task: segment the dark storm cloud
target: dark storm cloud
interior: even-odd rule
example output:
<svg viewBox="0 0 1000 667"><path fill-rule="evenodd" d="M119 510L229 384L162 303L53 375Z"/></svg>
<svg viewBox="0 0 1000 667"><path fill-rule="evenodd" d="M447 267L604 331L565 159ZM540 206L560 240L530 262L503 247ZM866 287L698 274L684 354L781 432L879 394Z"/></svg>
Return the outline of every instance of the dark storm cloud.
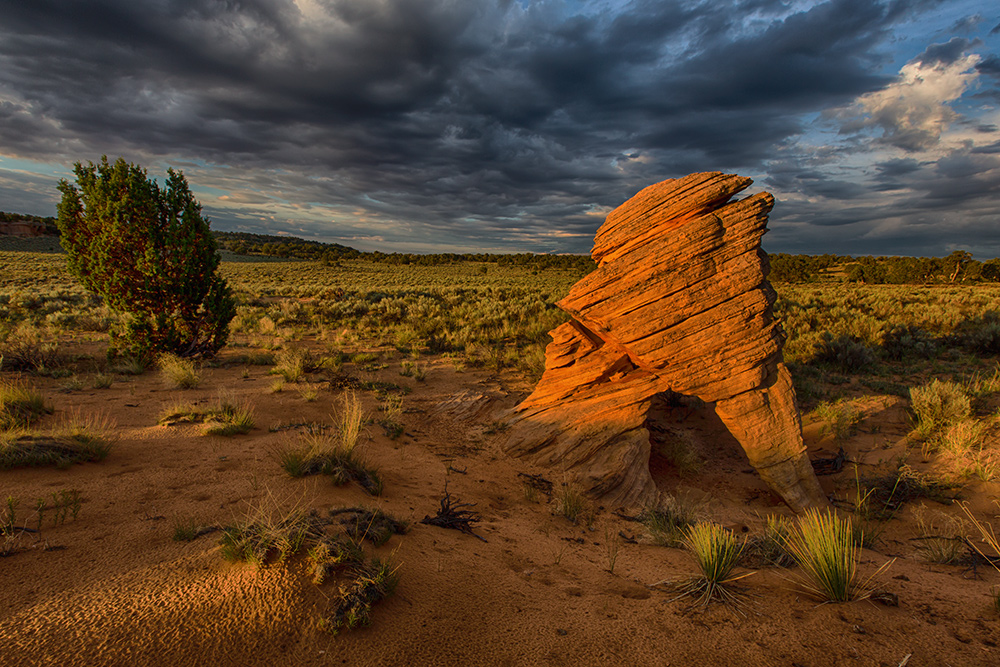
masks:
<svg viewBox="0 0 1000 667"><path fill-rule="evenodd" d="M995 54L990 54L976 65L976 70L981 74L996 78L1000 78L1000 58Z"/></svg>
<svg viewBox="0 0 1000 667"><path fill-rule="evenodd" d="M963 38L955 37L944 43L930 45L921 55L917 56L916 61L926 65L932 65L938 63L948 65L958 60L969 48L982 43L978 40L968 40Z"/></svg>
<svg viewBox="0 0 1000 667"><path fill-rule="evenodd" d="M587 251L602 208L616 205L648 183L702 169L758 171L779 147L807 129L802 115L848 103L893 81L880 68L888 55L881 50L899 23L932 2L833 0L793 12L784 0L677 1L637 0L620 6L579 3L470 0L250 0L95 0L88 2L0 0L0 148L6 154L41 160L93 159L104 153L145 161L161 158L183 166L191 182L231 193L228 200L202 200L219 226L281 232L294 220L299 233L344 239L393 231L387 243L572 251ZM900 183L907 173L880 170L872 188L822 171L824 166L791 159L788 173L769 173L768 184L842 203ZM927 62L951 62L974 42L958 37L925 50ZM979 17L968 17L951 28L956 32L974 29ZM330 228L314 216L320 208L340 221ZM815 215L841 225L839 216L818 210ZM990 75L990 58L979 71ZM358 224L340 222L355 214Z"/></svg>

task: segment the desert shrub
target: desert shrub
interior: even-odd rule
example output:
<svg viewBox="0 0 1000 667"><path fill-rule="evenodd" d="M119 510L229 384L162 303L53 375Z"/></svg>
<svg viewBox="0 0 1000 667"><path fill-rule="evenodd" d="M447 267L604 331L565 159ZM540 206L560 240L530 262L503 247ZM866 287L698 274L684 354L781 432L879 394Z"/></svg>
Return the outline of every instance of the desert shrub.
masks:
<svg viewBox="0 0 1000 667"><path fill-rule="evenodd" d="M829 364L847 373L853 373L872 366L877 362L877 358L873 350L866 344L850 336L843 336L835 337L828 332L824 332L820 341L817 345L815 360L821 362Z"/></svg>
<svg viewBox="0 0 1000 667"><path fill-rule="evenodd" d="M733 576L734 571L739 562L745 543L740 541L729 531L716 523L700 522L687 529L682 543L695 559L701 574L678 582L660 582L656 585L667 584L678 593L678 597L694 597L696 605L704 606L713 601L719 601L739 608L740 599L732 587L735 582L749 575Z"/></svg>
<svg viewBox="0 0 1000 667"><path fill-rule="evenodd" d="M44 415L53 411L45 405L42 395L20 382L10 381L0 381L0 431L28 427Z"/></svg>
<svg viewBox="0 0 1000 667"><path fill-rule="evenodd" d="M170 384L181 389L196 388L200 383L201 377L196 368L193 360L180 357L174 354L166 353L159 356L158 362L163 378Z"/></svg>
<svg viewBox="0 0 1000 667"><path fill-rule="evenodd" d="M837 441L844 440L856 433L857 427L864 419L865 414L850 402L841 400L836 402L822 402L814 409L814 413L824 424L821 430L825 433L831 433Z"/></svg>
<svg viewBox="0 0 1000 667"><path fill-rule="evenodd" d="M95 419L90 421L83 420L67 423L50 434L21 433L14 431L0 434L0 470L22 467L54 466L60 468L64 468L76 463L103 461L107 457L114 443L107 424Z"/></svg>
<svg viewBox="0 0 1000 667"><path fill-rule="evenodd" d="M1000 312L990 310L985 312L979 317L968 322L962 327L964 331L960 335L961 342L973 353L984 355L993 355L1000 354Z"/></svg>
<svg viewBox="0 0 1000 667"><path fill-rule="evenodd" d="M322 524L313 513L304 512L296 508L286 513L268 512L259 507L254 513L252 518L222 528L221 553L226 560L246 562L261 567L273 560L282 563L308 546L308 540L318 540L323 534Z"/></svg>
<svg viewBox="0 0 1000 667"><path fill-rule="evenodd" d="M58 224L70 271L89 289L101 295L110 308L127 316L124 327L112 331L112 350L145 359L158 352L170 352L183 356L212 356L227 343L229 323L235 314L235 301L225 281L218 273L217 245L182 173L169 170L164 187L149 179L145 170L120 158L111 165L104 156L98 165L75 163L76 185L61 180L62 199L58 207Z"/></svg>
<svg viewBox="0 0 1000 667"><path fill-rule="evenodd" d="M666 497L655 507L646 509L640 516L640 520L646 529L652 542L658 546L677 547L681 545L686 531L694 522L694 515L690 508L671 497Z"/></svg>
<svg viewBox="0 0 1000 667"><path fill-rule="evenodd" d="M335 635L341 628L351 628L370 625L371 619L371 610L373 605L383 599L392 595L398 583L398 567L392 567L390 561L374 558L355 568L355 580L350 587L342 590L332 615L324 619L320 626Z"/></svg>
<svg viewBox="0 0 1000 667"><path fill-rule="evenodd" d="M379 547L386 542L394 535L406 534L408 526L407 522L399 520L378 508L372 509L354 507L329 511L332 516L340 516L340 523L344 528L348 536L355 540L366 540Z"/></svg>
<svg viewBox="0 0 1000 667"><path fill-rule="evenodd" d="M801 583L810 593L823 600L843 602L866 597L869 591L856 581L856 557L857 549L850 519L840 518L830 511L822 512L811 510L800 516L796 527L791 532L786 540L787 547L801 569L805 578Z"/></svg>
<svg viewBox="0 0 1000 667"><path fill-rule="evenodd" d="M291 477L301 477L318 474L327 475L338 486L354 480L369 494L376 496L381 494L383 487L381 479L377 471L366 464L354 446L345 447L341 439L326 433L306 434L298 446L281 448L277 452L279 464Z"/></svg>
<svg viewBox="0 0 1000 667"><path fill-rule="evenodd" d="M233 395L226 392L221 392L214 406L206 408L199 408L193 405L177 404L169 407L162 412L158 420L158 424L170 426L181 424L205 424L204 435L228 436L248 433L255 425L255 417L253 407L245 401L237 401Z"/></svg>
<svg viewBox="0 0 1000 667"><path fill-rule="evenodd" d="M0 370L34 372L45 374L61 368L66 364L66 358L59 351L55 343L45 341L37 328L27 323L22 323L14 329L6 333L0 332Z"/></svg>
<svg viewBox="0 0 1000 667"><path fill-rule="evenodd" d="M863 477L858 480L858 498L855 510L858 515L866 520L882 520L890 518L906 503L918 499L924 498L947 504L954 500L955 484L931 478L915 471L907 465L900 464L881 474Z"/></svg>
<svg viewBox="0 0 1000 667"><path fill-rule="evenodd" d="M894 361L900 361L910 357L925 358L931 358L937 353L938 347L934 337L922 328L912 325L896 325L884 334L881 345L885 356Z"/></svg>
<svg viewBox="0 0 1000 667"><path fill-rule="evenodd" d="M935 379L929 383L910 389L911 407L917 419L917 430L925 436L949 424L969 417L971 410L971 402L963 387L957 383Z"/></svg>

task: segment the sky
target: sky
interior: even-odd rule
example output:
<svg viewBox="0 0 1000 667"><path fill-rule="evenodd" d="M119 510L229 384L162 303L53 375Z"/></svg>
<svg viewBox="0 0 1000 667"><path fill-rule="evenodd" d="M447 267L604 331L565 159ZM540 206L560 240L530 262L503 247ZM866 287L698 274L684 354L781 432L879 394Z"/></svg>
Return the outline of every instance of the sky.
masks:
<svg viewBox="0 0 1000 667"><path fill-rule="evenodd" d="M183 171L215 229L296 236L386 252L590 252L594 233L608 212L649 184L699 171L720 171L753 177L751 193L765 190L777 197L764 245L768 252L941 256L963 249L982 259L1000 256L1000 10L996 0L833 0L825 2L761 0L0 0L0 210L54 216L60 178L73 179L72 164L122 156L161 179L168 167Z"/></svg>

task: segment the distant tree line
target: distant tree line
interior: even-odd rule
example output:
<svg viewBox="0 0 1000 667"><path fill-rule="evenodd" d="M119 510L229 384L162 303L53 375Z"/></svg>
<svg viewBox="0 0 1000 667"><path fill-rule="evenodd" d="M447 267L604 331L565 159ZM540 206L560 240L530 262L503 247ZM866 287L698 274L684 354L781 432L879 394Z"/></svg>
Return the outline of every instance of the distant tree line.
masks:
<svg viewBox="0 0 1000 667"><path fill-rule="evenodd" d="M55 217L45 217L25 214L6 212L0 211L0 222L5 223L13 223L26 221L44 224L46 235L58 236L59 232Z"/></svg>
<svg viewBox="0 0 1000 667"><path fill-rule="evenodd" d="M851 257L830 254L814 255L777 253L769 255L771 271L768 278L773 282L794 283L825 282L851 282L871 284L910 284L1000 282L1000 259L974 260L969 252L957 251L941 258L876 256ZM455 253L430 254L365 252L340 244L306 240L294 237L234 232L213 231L219 248L238 254L322 261L330 266L342 260L359 259L397 265L431 266L473 262L493 263L499 266L515 266L539 270L550 268L575 269L587 274L597 266L587 255ZM44 223L47 234L59 235L56 218L0 211L0 222L34 221Z"/></svg>
<svg viewBox="0 0 1000 667"><path fill-rule="evenodd" d="M524 253L518 254L458 253L442 253L432 254L365 252L335 243L324 243L291 237L214 231L219 247L237 254L313 260L333 264L341 260L358 259L396 265L436 266L469 262L483 262L494 263L500 266L517 266L540 270L548 268L576 269L588 272L597 266L588 255L559 255Z"/></svg>
<svg viewBox="0 0 1000 667"><path fill-rule="evenodd" d="M857 257L830 255L793 255L780 253L769 256L771 269L769 279L774 282L798 283L843 281L870 284L924 284L943 283L1000 282L1000 259L993 259L981 262L973 259L970 252L956 251L945 257L917 257L871 256Z"/></svg>

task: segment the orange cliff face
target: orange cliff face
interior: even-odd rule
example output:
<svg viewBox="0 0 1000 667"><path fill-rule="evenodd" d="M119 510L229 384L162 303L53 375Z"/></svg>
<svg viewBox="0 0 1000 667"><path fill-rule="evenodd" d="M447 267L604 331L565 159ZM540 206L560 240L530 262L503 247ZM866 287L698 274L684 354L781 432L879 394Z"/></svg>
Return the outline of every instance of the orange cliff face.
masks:
<svg viewBox="0 0 1000 667"><path fill-rule="evenodd" d="M619 505L646 505L656 500L657 490L649 471L650 442L646 424L655 397L668 391L695 397L714 405L716 413L739 442L762 479L795 510L827 504L803 446L800 419L789 374L782 362L783 333L771 310L776 295L766 280L768 262L760 246L774 198L764 192L733 202L732 197L752 183L748 178L711 171L651 185L610 213L596 235L592 255L599 267L576 284L558 305L574 319L550 332L554 341L546 348L546 371L534 392L516 408L505 450L538 464L562 469L591 496Z"/></svg>

